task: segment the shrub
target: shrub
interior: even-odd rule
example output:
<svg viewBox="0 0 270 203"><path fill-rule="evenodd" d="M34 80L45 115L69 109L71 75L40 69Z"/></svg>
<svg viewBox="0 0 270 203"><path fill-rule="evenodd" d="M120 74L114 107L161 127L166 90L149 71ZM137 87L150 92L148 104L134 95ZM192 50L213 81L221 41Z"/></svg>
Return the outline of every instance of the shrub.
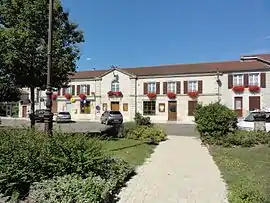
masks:
<svg viewBox="0 0 270 203"><path fill-rule="evenodd" d="M218 139L214 137L208 136L203 137L202 140L208 142L206 143L217 145L221 145L225 147L239 146L248 147L252 147L259 144L266 144L270 143L270 134L266 132L260 131L249 131L237 130L237 131L230 133Z"/></svg>
<svg viewBox="0 0 270 203"><path fill-rule="evenodd" d="M36 203L43 202L50 203L61 202L70 203L77 202L75 203L94 202L108 202L112 196L114 186L113 182L103 179L98 176L90 176L84 179L77 175L68 175L61 177L56 177L50 180L45 180L39 183L35 183L31 188L29 195L30 202Z"/></svg>
<svg viewBox="0 0 270 203"><path fill-rule="evenodd" d="M237 127L237 118L235 113L230 109L224 105L223 105L219 103L211 103L211 104L203 106L200 103L197 107L195 113L195 119L196 127L202 137L203 136L210 135L208 136L218 137L227 135L230 132L234 131Z"/></svg>
<svg viewBox="0 0 270 203"><path fill-rule="evenodd" d="M133 130L129 132L128 137L134 139L143 141L149 144L157 144L162 141L166 140L167 135L166 134L164 131L156 127L144 126L137 126L137 127L133 129Z"/></svg>
<svg viewBox="0 0 270 203"><path fill-rule="evenodd" d="M102 144L100 141L81 135L66 136L66 134L59 133L55 133L53 137L48 137L42 133L37 132L25 129L23 130L2 130L0 134L0 192L5 196L17 196L20 198L24 197L28 192L32 183L42 181L46 179L51 179L55 176L62 176L72 174L76 174L84 179L93 174L101 176L101 178L108 179L112 176L114 177L115 185L118 186L123 184L123 179L130 175L133 171L126 162L113 158L106 154Z"/></svg>
<svg viewBox="0 0 270 203"><path fill-rule="evenodd" d="M150 126L152 125L150 117L145 117L140 114L141 113L136 113L134 118L136 125L142 126L140 125L146 125Z"/></svg>

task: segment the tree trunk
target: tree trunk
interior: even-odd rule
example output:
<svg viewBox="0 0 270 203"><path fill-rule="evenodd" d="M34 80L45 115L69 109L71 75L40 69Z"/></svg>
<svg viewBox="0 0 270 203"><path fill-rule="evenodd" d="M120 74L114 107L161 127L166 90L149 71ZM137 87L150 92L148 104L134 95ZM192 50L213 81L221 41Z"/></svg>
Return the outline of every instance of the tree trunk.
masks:
<svg viewBox="0 0 270 203"><path fill-rule="evenodd" d="M35 89L34 87L30 87L30 91L31 105L31 114L32 116L30 118L31 124L31 128L34 128L35 124Z"/></svg>

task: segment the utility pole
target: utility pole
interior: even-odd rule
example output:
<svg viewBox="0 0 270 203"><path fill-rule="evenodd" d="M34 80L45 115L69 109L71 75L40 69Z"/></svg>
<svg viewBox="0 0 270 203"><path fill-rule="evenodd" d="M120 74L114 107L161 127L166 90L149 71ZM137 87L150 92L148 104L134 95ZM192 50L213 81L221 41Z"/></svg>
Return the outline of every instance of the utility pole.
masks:
<svg viewBox="0 0 270 203"><path fill-rule="evenodd" d="M217 69L217 74L216 72L217 78L216 83L217 81L218 95L218 103L220 103L221 99L220 92L220 88L221 84L220 75L219 69Z"/></svg>
<svg viewBox="0 0 270 203"><path fill-rule="evenodd" d="M53 117L52 112L52 88L51 83L52 57L52 46L53 32L52 28L53 14L53 10L54 0L49 0L49 19L48 38L48 54L47 73L47 84L46 89L47 89L46 93L47 97L46 104L46 110L44 116L44 121L45 125L44 126L44 130L47 135L52 135L53 122L52 121Z"/></svg>

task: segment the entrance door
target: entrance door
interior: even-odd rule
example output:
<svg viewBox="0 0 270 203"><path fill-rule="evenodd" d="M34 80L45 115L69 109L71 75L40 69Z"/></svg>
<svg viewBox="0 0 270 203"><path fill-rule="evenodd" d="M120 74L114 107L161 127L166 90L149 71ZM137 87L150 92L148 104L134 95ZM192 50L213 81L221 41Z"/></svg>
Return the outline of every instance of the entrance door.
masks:
<svg viewBox="0 0 270 203"><path fill-rule="evenodd" d="M58 100L53 100L52 103L52 113L57 113L58 109L58 105L56 104L58 104L57 101Z"/></svg>
<svg viewBox="0 0 270 203"><path fill-rule="evenodd" d="M111 102L111 110L118 111L119 111L119 102Z"/></svg>
<svg viewBox="0 0 270 203"><path fill-rule="evenodd" d="M27 106L22 106L22 117L25 117L23 118L27 117Z"/></svg>
<svg viewBox="0 0 270 203"><path fill-rule="evenodd" d="M176 121L177 119L177 102L175 101L168 101L168 120L171 121Z"/></svg>
<svg viewBox="0 0 270 203"><path fill-rule="evenodd" d="M243 115L243 98L241 97L235 97L234 100L234 109L238 117L242 117Z"/></svg>
<svg viewBox="0 0 270 203"><path fill-rule="evenodd" d="M249 110L252 111L258 109L260 109L260 96L250 96L249 99Z"/></svg>

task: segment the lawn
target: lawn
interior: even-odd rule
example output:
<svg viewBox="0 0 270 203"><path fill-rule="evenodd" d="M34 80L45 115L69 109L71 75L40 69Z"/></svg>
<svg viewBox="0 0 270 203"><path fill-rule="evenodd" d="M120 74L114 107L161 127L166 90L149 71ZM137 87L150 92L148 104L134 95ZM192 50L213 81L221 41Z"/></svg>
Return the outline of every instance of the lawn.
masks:
<svg viewBox="0 0 270 203"><path fill-rule="evenodd" d="M145 159L149 157L153 151L155 147L155 145L150 145L142 143L141 141L129 139L117 139L113 140L105 141L105 148L115 155L127 161L132 165L134 166L141 165L145 160Z"/></svg>
<svg viewBox="0 0 270 203"><path fill-rule="evenodd" d="M258 146L253 148L233 148L211 147L211 153L214 159L222 172L223 176L229 187L229 201L232 203L249 203L253 202L262 203L270 203L270 148L266 146Z"/></svg>

